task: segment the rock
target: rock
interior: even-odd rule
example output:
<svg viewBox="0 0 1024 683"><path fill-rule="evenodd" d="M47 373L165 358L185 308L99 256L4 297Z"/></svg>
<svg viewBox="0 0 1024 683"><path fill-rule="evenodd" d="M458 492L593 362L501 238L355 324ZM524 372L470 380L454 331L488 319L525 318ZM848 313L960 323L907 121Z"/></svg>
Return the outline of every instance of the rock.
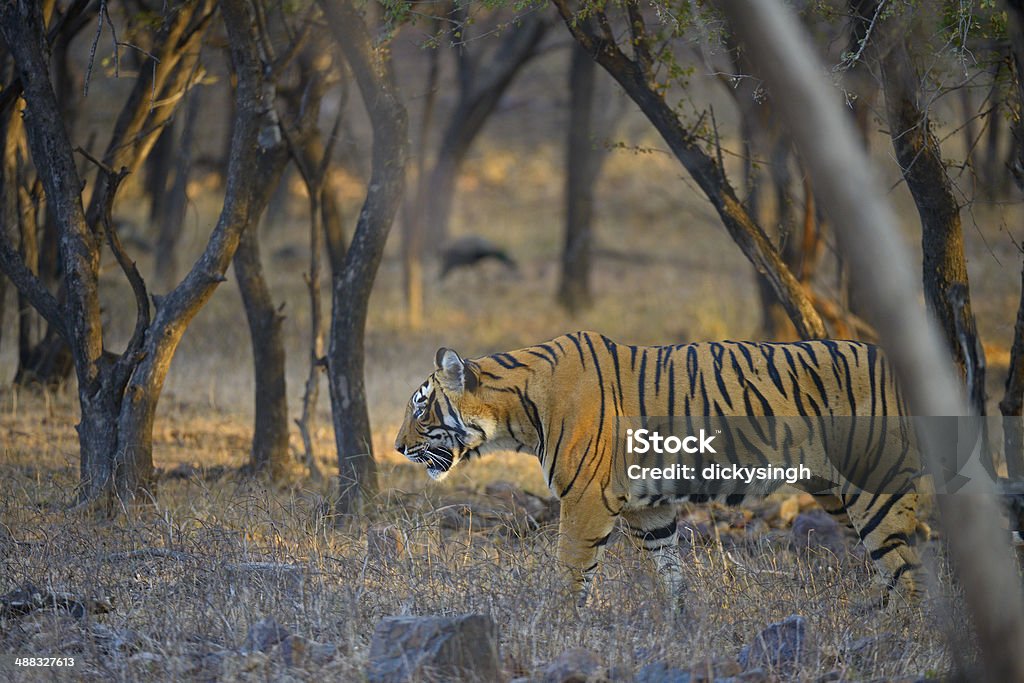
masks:
<svg viewBox="0 0 1024 683"><path fill-rule="evenodd" d="M266 617L251 625L248 630L245 643L244 650L248 652L267 652L273 647L291 636L290 632L278 624L274 617Z"/></svg>
<svg viewBox="0 0 1024 683"><path fill-rule="evenodd" d="M592 651L584 648L573 648L565 651L549 663L542 671L539 679L540 683L595 683L608 680L600 657Z"/></svg>
<svg viewBox="0 0 1024 683"><path fill-rule="evenodd" d="M678 668L672 667L664 662L659 661L647 665L641 668L636 674L634 678L635 683L691 683L691 676L689 672Z"/></svg>
<svg viewBox="0 0 1024 683"><path fill-rule="evenodd" d="M372 561L386 563L401 559L405 556L405 537L402 531L392 525L373 525L367 529L367 553Z"/></svg>
<svg viewBox="0 0 1024 683"><path fill-rule="evenodd" d="M744 647L738 658L739 663L746 672L762 667L791 673L807 655L806 622L801 616L793 615L780 622L771 624L762 630L750 644Z"/></svg>
<svg viewBox="0 0 1024 683"><path fill-rule="evenodd" d="M466 615L459 617L386 617L378 623L371 640L367 678L370 683L393 683L439 679L494 681L501 679L501 669L498 647L497 625L490 617L482 615Z"/></svg>
<svg viewBox="0 0 1024 683"><path fill-rule="evenodd" d="M308 641L306 647L306 661L313 666L323 666L332 661L337 657L340 651L337 645L330 643L322 643L314 641Z"/></svg>
<svg viewBox="0 0 1024 683"><path fill-rule="evenodd" d="M794 549L799 553L827 551L833 555L841 557L846 553L846 544L845 529L830 515L820 508L798 514L794 520L792 527L792 540Z"/></svg>

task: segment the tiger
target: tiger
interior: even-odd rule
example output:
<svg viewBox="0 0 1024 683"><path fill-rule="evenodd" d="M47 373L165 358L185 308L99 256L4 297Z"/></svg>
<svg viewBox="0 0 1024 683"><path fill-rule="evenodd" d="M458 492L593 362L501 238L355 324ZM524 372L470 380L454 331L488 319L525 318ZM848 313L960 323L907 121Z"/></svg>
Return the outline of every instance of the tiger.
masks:
<svg viewBox="0 0 1024 683"><path fill-rule="evenodd" d="M784 483L774 479L744 490L701 492L680 489L678 481L630 478L626 472L638 458L622 447L621 420L660 416L769 417L792 416L812 430L844 416L899 416L906 413L891 367L878 347L860 341L819 340L788 343L727 341L658 346L623 345L597 332L579 331L525 348L466 360L449 347L437 350L434 371L411 395L395 444L396 450L440 481L458 464L494 450L527 453L537 456L550 492L560 500L557 556L572 592L582 604L618 519L640 546L650 552L670 594L678 597L684 588L677 524L677 505L724 498L732 505L755 493L764 495ZM902 429L875 432L873 419L862 420L859 429L870 433L842 435L838 456L886 481L868 490L815 477L795 485L811 492L826 511L855 530L888 587L882 600L897 592L916 602L925 584L917 545L929 532L923 518L920 459L912 439ZM793 462L793 453L779 454L779 443L755 431L739 437L764 442L752 445L753 457ZM885 462L861 457L862 452L890 451ZM728 463L729 454L719 447L717 457Z"/></svg>

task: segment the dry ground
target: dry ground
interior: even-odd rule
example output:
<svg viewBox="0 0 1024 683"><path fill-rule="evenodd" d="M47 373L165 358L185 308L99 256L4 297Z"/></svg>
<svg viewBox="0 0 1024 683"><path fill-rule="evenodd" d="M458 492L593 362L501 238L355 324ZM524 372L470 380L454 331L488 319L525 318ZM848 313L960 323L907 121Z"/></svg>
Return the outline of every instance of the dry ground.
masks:
<svg viewBox="0 0 1024 683"><path fill-rule="evenodd" d="M530 123L545 120L549 132L565 116L558 103L525 94L500 113L474 152L461 183L454 232L481 234L507 246L522 265L518 276L492 264L429 283L427 326L413 333L404 326L396 243L391 244L372 300L368 336L367 381L383 495L365 521L339 530L329 514L330 483L312 483L297 469L290 483L275 488L237 474L247 458L252 385L246 328L233 284L224 285L190 329L175 359L156 425L155 459L164 473L155 505L104 524L69 514L77 475L73 390L54 395L0 389L0 595L28 582L85 598L109 600L111 611L82 620L52 610L0 621L0 653L80 655L79 675L91 680L197 677L256 680L361 679L374 624L384 615L488 612L498 621L506 668L512 675L528 675L571 646L596 650L622 674L659 659L700 672L721 671L762 626L797 613L807 618L815 646L796 674L807 681L837 669L845 679L888 679L946 671L953 665L932 610L862 611L873 590L871 570L859 552L794 554L784 525L740 523L731 511L687 552L688 613L677 617L657 586L656 577L622 541L613 547L591 606L576 614L559 601L553 559L554 527L506 515L495 497L483 495L488 485L503 481L547 497L534 460L521 456L492 456L464 467L439 486L390 451L407 396L431 368L434 349L445 344L471 356L533 343L573 329L592 328L632 344L757 337L759 311L751 270L674 161L634 116L621 123L618 138L656 151L615 151L600 181L597 204L598 240L606 255L596 261L596 308L572 320L553 304L561 229L560 143ZM1006 229L1019 223L1018 205L976 206L965 217L975 309L990 358L990 388L998 399L1019 292L1020 256ZM297 414L309 317L303 285L304 199L296 193L279 222L264 229L264 250L275 298L286 304L291 410ZM289 668L279 647L268 654L247 653L247 629L267 615L312 644ZM216 195L197 182L184 250L200 250L216 209ZM130 332L130 316L113 315L128 295L112 269L104 282L112 346ZM318 444L324 471L332 471L332 444L326 402L321 402ZM891 192L905 219L907 243L913 245L917 217L901 186ZM7 317L0 355L0 378L13 375L12 320ZM397 548L367 554L369 526L400 539ZM144 225L145 209L127 189L122 217ZM535 89L555 90L549 68L525 75ZM351 217L357 209L358 188L340 187ZM150 257L140 252L140 267L151 270ZM891 162L883 175L896 184Z"/></svg>

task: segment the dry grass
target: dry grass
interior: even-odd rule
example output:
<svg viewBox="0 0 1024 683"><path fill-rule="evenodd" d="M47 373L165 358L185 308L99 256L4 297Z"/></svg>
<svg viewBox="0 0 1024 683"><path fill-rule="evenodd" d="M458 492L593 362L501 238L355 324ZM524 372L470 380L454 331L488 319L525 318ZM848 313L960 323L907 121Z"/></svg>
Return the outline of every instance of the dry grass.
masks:
<svg viewBox="0 0 1024 683"><path fill-rule="evenodd" d="M5 445L0 494L0 594L26 583L71 593L82 599L108 598L114 610L80 620L60 611L42 611L20 618L0 618L0 653L76 655L83 664L75 673L88 680L203 678L227 680L360 680L367 661L369 635L384 615L488 613L499 623L505 667L512 675L533 673L570 646L591 648L622 674L659 659L697 672L722 670L764 625L796 613L805 617L815 646L797 673L806 681L839 669L845 679L895 678L947 670L951 665L935 619L919 609L864 610L875 592L873 571L860 553L796 555L784 527L741 523L752 516L718 508L718 541L684 544L688 585L685 615L676 614L651 567L622 539L613 545L588 607L576 613L563 601L554 561L555 527L550 522L538 528L484 514L499 504L480 494L489 482L512 480L539 491L535 464L525 457L488 458L442 485L428 486L419 468L387 459L381 466L385 493L365 520L338 528L329 514L328 487L314 488L300 478L278 488L237 474L238 454L245 446L236 420L178 412L158 433L162 466L193 459L206 466L187 477L163 476L156 505L103 524L66 513L75 485L73 430L52 418L72 411L69 398L18 397L6 392L0 401L0 437ZM336 655L326 660L298 658L288 667L279 646L267 654L247 651L248 627L267 615L305 640L336 645ZM368 551L367 530L383 528L400 539L393 549ZM452 510L460 502L469 505L478 518ZM879 647L860 647L866 638L878 638ZM692 517L707 522L706 507ZM4 541L5 528L17 544Z"/></svg>
<svg viewBox="0 0 1024 683"><path fill-rule="evenodd" d="M816 646L796 674L807 681L837 669L845 679L895 678L951 669L940 623L926 609L861 610L873 593L874 572L859 553L806 558L792 552L785 529L728 532L721 543L699 544L687 554L687 615L675 614L648 566L622 540L613 547L589 607L577 613L561 601L553 558L554 528L531 529L512 521L483 524L450 512L461 500L487 506L483 492L489 483L504 481L547 496L534 460L520 456L492 456L462 467L440 486L392 453L391 443L409 393L431 369L434 349L446 344L469 356L526 345L574 329L594 328L628 343L757 338L759 307L750 267L666 153L613 152L598 187L597 238L602 248L620 256L598 258L595 276L596 308L572 320L553 304L561 220L561 152L549 103L501 112L467 162L453 232L481 234L507 246L522 265L518 277L490 264L428 285L427 328L411 333L404 324L396 239L390 244L371 303L367 345L367 383L383 495L367 518L340 528L328 514L331 484L312 485L296 471L291 482L277 488L236 474L247 458L252 385L246 326L233 284L225 285L195 320L175 358L156 424L155 459L165 472L199 468L191 477L163 477L155 506L103 524L66 513L78 475L73 391L55 396L0 390L0 595L27 582L81 596L111 599L113 611L81 621L56 611L0 620L0 653L81 654L83 678L98 680L213 678L228 680L361 679L374 624L384 615L488 612L498 621L507 672L527 675L570 646L598 651L621 674L658 659L699 672L718 671L765 625L797 613L807 618ZM1019 206L976 206L966 229L974 305L990 359L990 393L998 400L1019 290L1019 255L1004 226L1019 224ZM279 223L264 229L264 249L275 299L285 304L292 411L304 376L309 314L303 282L304 201L295 195ZM280 652L246 653L248 626L270 614L297 636L338 647L336 656L286 667ZM194 199L182 262L201 249L219 199L209 192ZM394 556L367 555L369 526L394 528L405 546ZM324 470L332 471L332 438L323 391L317 441ZM633 114L619 127L626 144L662 147ZM103 281L108 313L131 301L123 282L110 270ZM916 216L901 186L891 193L906 220L907 243L915 244ZM130 334L131 317L107 315L111 349ZM9 316L0 353L0 378L14 374ZM118 211L144 226L145 207L127 192ZM358 209L359 193L340 188L350 218ZM552 91L550 73L527 75ZM152 272L151 256L139 253L143 274ZM871 636L887 645L857 650Z"/></svg>

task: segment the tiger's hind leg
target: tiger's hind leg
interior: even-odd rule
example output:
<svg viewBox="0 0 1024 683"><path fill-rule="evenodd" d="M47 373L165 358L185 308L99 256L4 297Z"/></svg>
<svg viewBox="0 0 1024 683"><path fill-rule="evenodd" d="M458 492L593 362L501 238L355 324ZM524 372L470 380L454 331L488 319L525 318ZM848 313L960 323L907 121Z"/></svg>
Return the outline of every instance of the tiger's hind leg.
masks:
<svg viewBox="0 0 1024 683"><path fill-rule="evenodd" d="M877 494L860 492L847 494L823 496L818 498L825 510L842 521L847 521L856 530L871 558L887 580L887 586L890 592L897 589L909 601L918 602L923 595L924 578L920 556L915 546L920 538L922 529L927 529L918 518L918 494L914 492Z"/></svg>
<svg viewBox="0 0 1024 683"><path fill-rule="evenodd" d="M627 525L629 534L641 544L644 549L652 554L659 574L662 578L669 595L680 601L684 586L677 530L677 515L675 507L670 505L660 506L623 512L622 516Z"/></svg>

